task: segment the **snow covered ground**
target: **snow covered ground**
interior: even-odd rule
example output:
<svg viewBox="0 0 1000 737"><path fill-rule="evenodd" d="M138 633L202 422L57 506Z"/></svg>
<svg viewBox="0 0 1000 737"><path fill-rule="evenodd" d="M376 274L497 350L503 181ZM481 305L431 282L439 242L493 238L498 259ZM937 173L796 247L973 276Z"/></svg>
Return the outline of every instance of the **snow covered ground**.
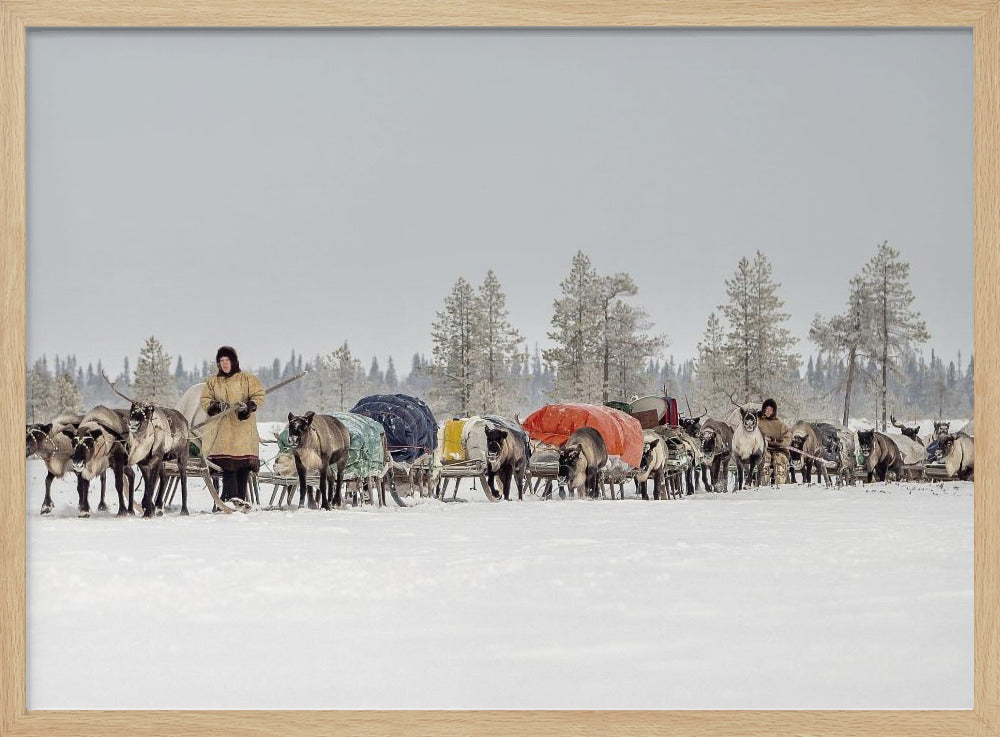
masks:
<svg viewBox="0 0 1000 737"><path fill-rule="evenodd" d="M559 501L491 504L466 481L459 495L470 503L424 502L412 508L277 511L212 516L207 491L193 482L191 518L117 519L108 512L77 520L73 483L55 481L56 512L40 518L45 466L32 459L28 464L28 702L31 709L140 708L971 708L973 689L973 487L971 483L877 485L840 490L798 486L663 502Z"/></svg>

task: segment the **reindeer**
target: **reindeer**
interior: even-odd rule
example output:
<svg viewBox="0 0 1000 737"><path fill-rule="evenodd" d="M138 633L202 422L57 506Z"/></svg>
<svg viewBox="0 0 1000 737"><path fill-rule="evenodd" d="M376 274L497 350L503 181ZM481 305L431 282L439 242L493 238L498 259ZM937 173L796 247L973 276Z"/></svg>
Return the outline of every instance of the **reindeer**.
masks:
<svg viewBox="0 0 1000 737"><path fill-rule="evenodd" d="M804 421L799 421L792 427L789 451L790 461L790 471L802 471L804 483L811 483L811 470L815 468L817 480L823 479L827 487L833 485L825 461L822 457L824 449L823 440L816 426Z"/></svg>
<svg viewBox="0 0 1000 737"><path fill-rule="evenodd" d="M26 458L36 455L44 461L47 472L45 482L45 494L40 513L44 515L50 513L54 507L51 495L51 483L56 478L63 478L66 473L70 472L72 459L72 442L61 432L65 428L70 428L75 431L82 419L80 415L72 414L62 414L49 423L37 423L26 425ZM98 510L103 511L108 508L105 501L106 485L106 472L101 474L101 497Z"/></svg>
<svg viewBox="0 0 1000 737"><path fill-rule="evenodd" d="M288 437L298 473L300 494L299 507L303 506L307 496L309 508L314 509L318 505L306 480L309 472L318 471L321 478L317 492L322 509L328 510L334 507L343 507L342 486L350 445L349 431L341 421L330 415L317 415L312 410L300 417L288 412ZM336 492L330 493L332 465L336 465Z"/></svg>
<svg viewBox="0 0 1000 737"><path fill-rule="evenodd" d="M489 488L494 497L498 496L494 483L495 476L499 476L505 500L510 501L510 489L512 476L516 481L518 492L518 501L523 500L524 475L527 464L527 455L524 440L506 429L486 426L486 469Z"/></svg>
<svg viewBox="0 0 1000 737"><path fill-rule="evenodd" d="M585 427L575 430L559 449L558 476L559 483L568 487L570 492L576 492L578 496L586 495L596 499L600 497L600 485L601 471L608 461L607 447L601 434L594 428Z"/></svg>
<svg viewBox="0 0 1000 737"><path fill-rule="evenodd" d="M701 415L688 417L681 417L679 421L682 431L700 446L701 419L707 415L707 409L706 407ZM698 476L698 466L700 466L701 484L707 492L711 487L709 465L706 458L702 457L693 470L693 489L698 490L699 481ZM692 491L691 477L688 478L689 483L688 492Z"/></svg>
<svg viewBox="0 0 1000 737"><path fill-rule="evenodd" d="M162 515L163 498L166 485L165 460L176 460L182 495L181 516L189 515L187 503L187 469L191 431L188 421L180 411L137 400L123 394L102 371L102 376L116 394L130 403L128 419L127 465L138 466L143 478L144 488L142 504L144 518ZM134 504L134 489L129 498L130 506Z"/></svg>
<svg viewBox="0 0 1000 737"><path fill-rule="evenodd" d="M919 425L911 427L906 426L896 422L894 415L890 415L891 424L900 430L903 435L918 443L923 446L925 445L924 440L919 435Z"/></svg>
<svg viewBox="0 0 1000 737"><path fill-rule="evenodd" d="M813 425L820 439L822 448L819 454L827 463L827 470L836 472L838 479L838 485L853 485L855 480L854 472L857 464L857 459L855 443L855 434L846 428L839 428L829 423L820 422Z"/></svg>
<svg viewBox="0 0 1000 737"><path fill-rule="evenodd" d="M643 431L644 441L643 452L640 462L639 471L635 478L636 490L643 500L649 500L647 489L647 480L653 478L653 500L660 500L662 489L670 499L674 497L670 488L664 488L667 454L665 440L658 434L649 430Z"/></svg>
<svg viewBox="0 0 1000 737"><path fill-rule="evenodd" d="M66 427L61 430L62 434L70 439L72 450L72 467L77 476L77 487L79 499L79 517L90 517L90 510L88 497L90 481L94 478L103 475L110 466L114 475L119 504L117 516L134 514L131 502L134 497L134 472L127 462L128 415L126 410L115 410L99 404L82 418L77 428ZM125 502L124 481L127 477L129 486L128 492L129 504Z"/></svg>
<svg viewBox="0 0 1000 737"><path fill-rule="evenodd" d="M711 474L711 486L707 482L705 488L724 493L728 491L728 471L732 453L732 446L734 434L732 427L727 423L712 419L708 419L703 424L699 433L699 438L704 456L703 465L710 466Z"/></svg>
<svg viewBox="0 0 1000 737"><path fill-rule="evenodd" d="M960 432L955 434L946 434L937 439L936 460L944 463L946 471L949 477L972 481L974 480L974 437Z"/></svg>
<svg viewBox="0 0 1000 737"><path fill-rule="evenodd" d="M142 503L144 517L162 514L164 492L166 487L166 473L163 464L165 460L176 460L181 489L182 504L180 514L186 517L189 513L187 502L187 468L189 456L190 428L187 421L179 411L143 402L132 402L129 413L129 448L128 465L137 465L143 475L145 487Z"/></svg>
<svg viewBox="0 0 1000 737"><path fill-rule="evenodd" d="M873 430L858 431L857 435L859 447L864 461L864 469L866 473L866 482L871 483L876 479L883 482L890 480L898 480L902 472L903 462L898 446L888 436Z"/></svg>
<svg viewBox="0 0 1000 737"><path fill-rule="evenodd" d="M752 483L756 486L760 485L766 447L764 436L758 426L758 409L748 403L740 404L736 402L732 392L730 395L731 402L739 413L739 422L735 424L732 443L732 450L736 466L736 490L742 490Z"/></svg>

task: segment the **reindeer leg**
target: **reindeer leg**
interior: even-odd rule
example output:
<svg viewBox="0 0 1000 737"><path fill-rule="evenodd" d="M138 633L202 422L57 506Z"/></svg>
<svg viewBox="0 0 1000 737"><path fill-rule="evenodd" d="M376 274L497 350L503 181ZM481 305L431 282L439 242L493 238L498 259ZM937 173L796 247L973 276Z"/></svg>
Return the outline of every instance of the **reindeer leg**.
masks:
<svg viewBox="0 0 1000 737"><path fill-rule="evenodd" d="M515 478L517 486L518 492L518 500L523 502L524 478L524 471L523 467L517 471Z"/></svg>
<svg viewBox="0 0 1000 737"><path fill-rule="evenodd" d="M164 469L162 459L153 463L153 478L156 485L155 503L155 512L156 516L162 516L163 512L163 504L165 495L166 479L166 473Z"/></svg>
<svg viewBox="0 0 1000 737"><path fill-rule="evenodd" d="M181 487L182 499L182 506L180 516L188 516L189 512L187 504L187 477L188 453L183 450L178 458L179 482Z"/></svg>
<svg viewBox="0 0 1000 737"><path fill-rule="evenodd" d="M90 513L89 502L88 498L90 482L84 478L80 473L77 480L78 500L78 517L89 517Z"/></svg>
<svg viewBox="0 0 1000 737"><path fill-rule="evenodd" d="M155 481L148 463L145 463L139 466L142 474L144 487L142 500L143 518L150 518L154 516L154 501Z"/></svg>
<svg viewBox="0 0 1000 737"><path fill-rule="evenodd" d="M50 470L46 475L45 484L45 495L41 509L40 514L44 515L50 513L54 507L54 506L51 496L51 487L52 481L55 477Z"/></svg>
<svg viewBox="0 0 1000 737"><path fill-rule="evenodd" d="M125 511L127 515L134 516L135 479L135 470L130 466L124 464L123 473L128 482L128 505Z"/></svg>
<svg viewBox="0 0 1000 737"><path fill-rule="evenodd" d="M106 486L106 477L107 471L101 474L100 501L98 507L98 511L106 511L108 508L105 500Z"/></svg>
<svg viewBox="0 0 1000 737"><path fill-rule="evenodd" d="M115 486L118 498L118 508L117 517L127 516L128 512L126 508L126 492L124 483L125 479L125 467L121 464L116 464L112 467L114 478Z"/></svg>
<svg viewBox="0 0 1000 737"><path fill-rule="evenodd" d="M343 476L346 464L346 460L342 459L337 466L336 489L333 501L333 505L338 508L343 508L344 505L342 495Z"/></svg>
<svg viewBox="0 0 1000 737"><path fill-rule="evenodd" d="M506 501L510 501L510 493L512 469L505 465L500 470L500 479L503 491L503 496Z"/></svg>
<svg viewBox="0 0 1000 737"><path fill-rule="evenodd" d="M319 489L320 508L328 511L332 508L330 503L332 496L330 493L329 478L329 467L328 463L323 463L320 470Z"/></svg>

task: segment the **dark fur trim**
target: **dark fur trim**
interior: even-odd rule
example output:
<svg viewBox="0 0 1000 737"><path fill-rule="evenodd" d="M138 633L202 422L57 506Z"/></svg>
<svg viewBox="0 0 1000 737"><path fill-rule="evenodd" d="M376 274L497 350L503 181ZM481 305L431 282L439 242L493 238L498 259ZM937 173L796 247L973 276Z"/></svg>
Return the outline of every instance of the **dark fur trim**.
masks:
<svg viewBox="0 0 1000 737"><path fill-rule="evenodd" d="M231 362L231 370L227 373L222 372L219 368L218 376L228 377L240 372L239 360L235 349L230 346L223 346L218 349L216 356L217 367L221 357L228 357Z"/></svg>

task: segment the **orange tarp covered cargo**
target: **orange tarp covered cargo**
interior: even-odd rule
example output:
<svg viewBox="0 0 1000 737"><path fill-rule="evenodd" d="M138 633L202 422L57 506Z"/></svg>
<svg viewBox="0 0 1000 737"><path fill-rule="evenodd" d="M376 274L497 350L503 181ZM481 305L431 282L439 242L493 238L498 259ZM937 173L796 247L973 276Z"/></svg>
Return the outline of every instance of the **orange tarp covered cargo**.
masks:
<svg viewBox="0 0 1000 737"><path fill-rule="evenodd" d="M609 455L619 455L624 462L634 467L639 467L643 448L642 428L638 420L625 412L605 406L573 403L547 405L531 414L521 423L531 438L550 445L562 445L575 430L585 427L595 428L605 441Z"/></svg>

